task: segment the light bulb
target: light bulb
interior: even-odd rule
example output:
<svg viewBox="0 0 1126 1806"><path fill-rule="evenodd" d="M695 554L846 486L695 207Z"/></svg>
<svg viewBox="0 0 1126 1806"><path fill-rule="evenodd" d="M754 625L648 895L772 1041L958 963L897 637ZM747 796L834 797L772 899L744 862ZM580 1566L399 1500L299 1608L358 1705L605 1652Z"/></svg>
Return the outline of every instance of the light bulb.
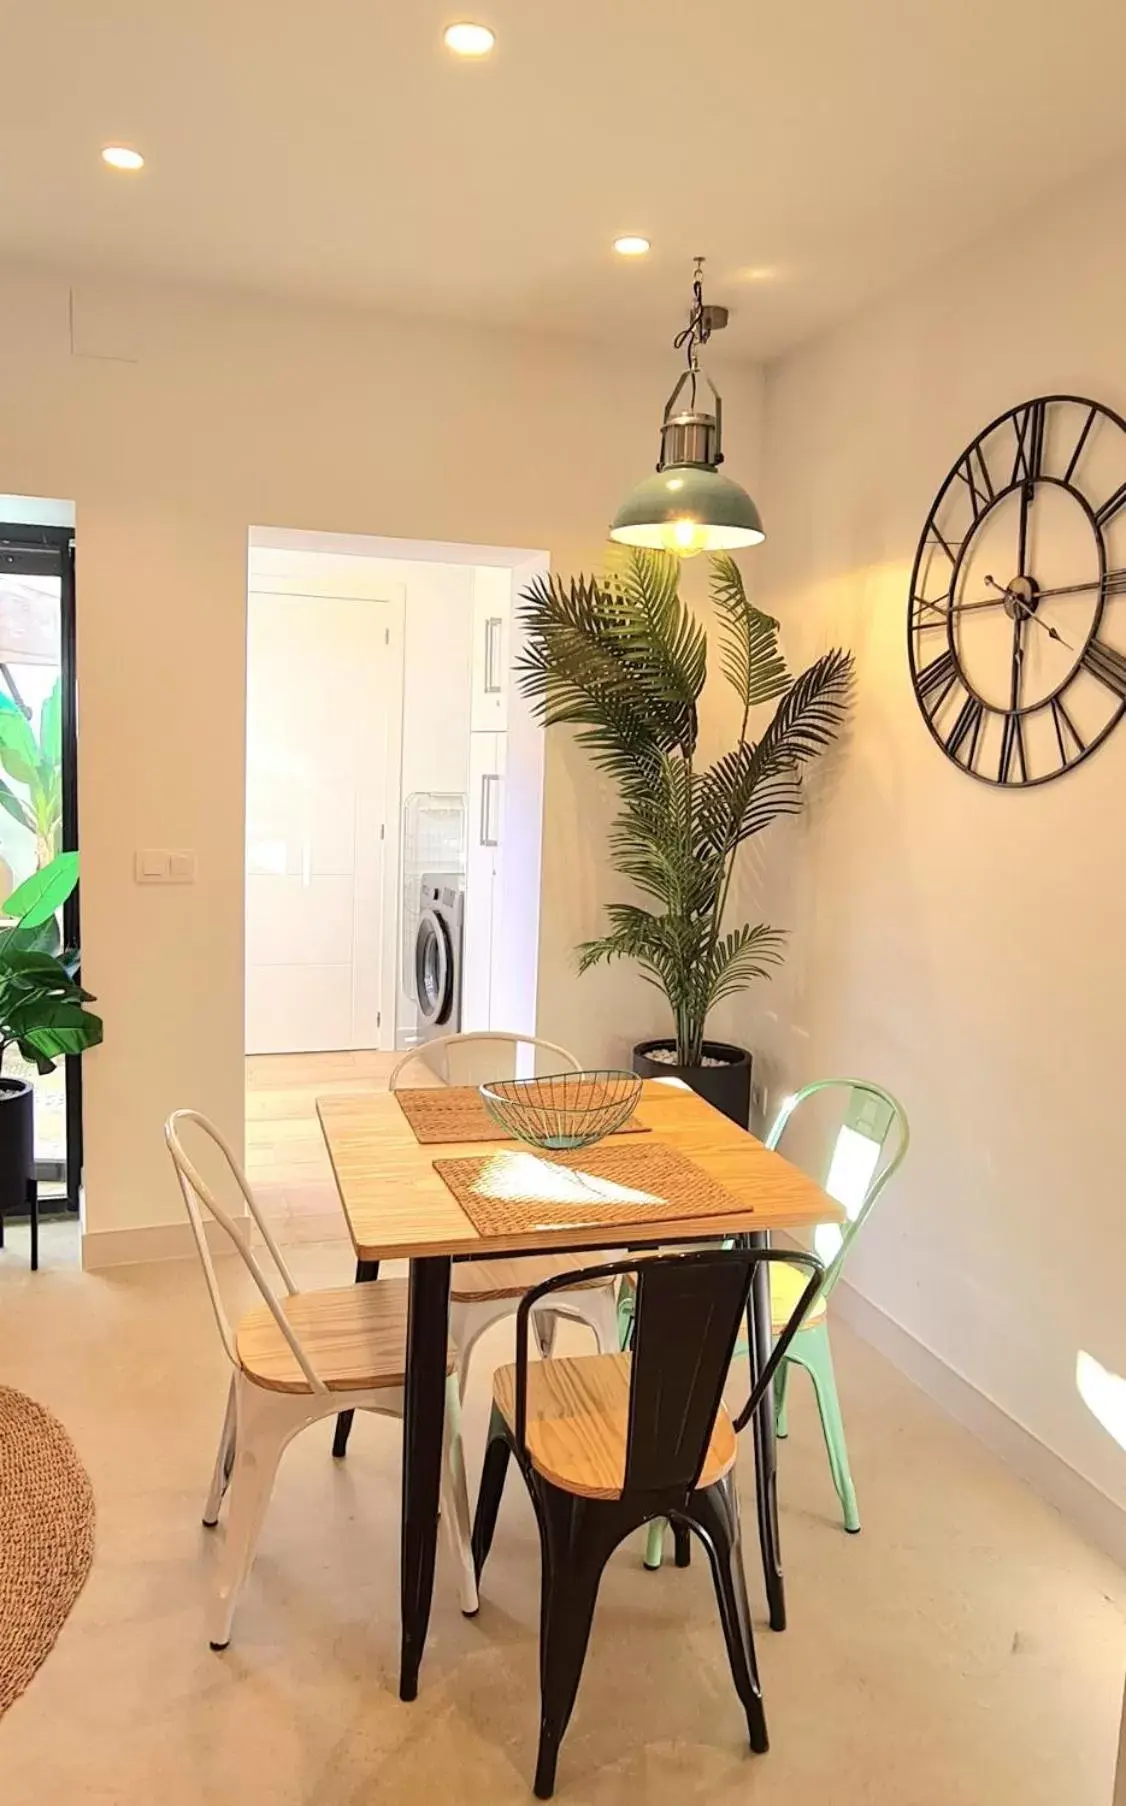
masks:
<svg viewBox="0 0 1126 1806"><path fill-rule="evenodd" d="M495 35L490 28L481 24L469 22L458 22L447 27L443 35L446 46L457 55L472 58L487 56L495 46Z"/></svg>
<svg viewBox="0 0 1126 1806"><path fill-rule="evenodd" d="M144 166L144 157L132 148L114 145L105 147L101 152L102 160L112 168L123 171L136 171Z"/></svg>
<svg viewBox="0 0 1126 1806"><path fill-rule="evenodd" d="M669 548L681 557L695 556L705 548L708 540L708 527L688 516L673 520L668 526L668 540Z"/></svg>

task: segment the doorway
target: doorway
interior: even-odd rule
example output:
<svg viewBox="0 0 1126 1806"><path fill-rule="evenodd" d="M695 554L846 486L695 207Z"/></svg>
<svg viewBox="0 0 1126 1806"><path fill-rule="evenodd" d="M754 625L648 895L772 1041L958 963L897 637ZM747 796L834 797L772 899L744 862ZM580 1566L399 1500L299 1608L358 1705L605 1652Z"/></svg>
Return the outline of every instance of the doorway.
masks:
<svg viewBox="0 0 1126 1806"><path fill-rule="evenodd" d="M396 865L402 696L402 588L379 579L369 561L254 550L248 598L246 852L246 1052L253 1055L377 1049L393 1045Z"/></svg>
<svg viewBox="0 0 1126 1806"><path fill-rule="evenodd" d="M546 554L527 549L253 528L249 560L246 984L247 1002L246 1164L254 1189L284 1238L325 1239L342 1234L339 1204L316 1116L317 1096L383 1089L400 1052L437 1033L494 1027L534 1033L537 1002L544 732L513 678L521 643L519 596L547 566ZM355 832L356 858L379 846L378 1019L344 1004L372 993L374 914L356 902L358 866L317 864L330 821L339 847L346 797L358 774L370 779L381 759L388 774L378 834ZM335 736L335 777L328 787L309 784L327 735ZM350 918L342 886L316 885L318 876L352 880ZM428 1008L429 981L447 996L441 1008ZM354 935L345 952L349 920L370 936ZM362 805L353 819L377 819ZM349 603L369 609L358 621Z"/></svg>
<svg viewBox="0 0 1126 1806"><path fill-rule="evenodd" d="M0 521L0 899L61 851L78 850L74 536L71 527ZM34 1099L35 1172L41 1207L78 1213L82 1162L81 1060L75 1056L59 1063L52 1072L40 1074L11 1047L5 1057L5 1072L32 1082ZM78 890L63 905L59 927L62 944L71 949L80 946Z"/></svg>

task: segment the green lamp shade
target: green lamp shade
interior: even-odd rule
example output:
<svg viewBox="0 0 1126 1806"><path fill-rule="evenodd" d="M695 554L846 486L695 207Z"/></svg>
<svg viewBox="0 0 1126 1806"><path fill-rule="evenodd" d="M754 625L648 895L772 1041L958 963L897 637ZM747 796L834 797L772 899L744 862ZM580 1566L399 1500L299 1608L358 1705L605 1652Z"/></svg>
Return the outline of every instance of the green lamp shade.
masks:
<svg viewBox="0 0 1126 1806"><path fill-rule="evenodd" d="M610 538L627 545L668 550L683 556L705 551L732 550L757 544L766 538L755 503L743 488L712 468L688 465L672 465L641 481L628 496L610 526Z"/></svg>

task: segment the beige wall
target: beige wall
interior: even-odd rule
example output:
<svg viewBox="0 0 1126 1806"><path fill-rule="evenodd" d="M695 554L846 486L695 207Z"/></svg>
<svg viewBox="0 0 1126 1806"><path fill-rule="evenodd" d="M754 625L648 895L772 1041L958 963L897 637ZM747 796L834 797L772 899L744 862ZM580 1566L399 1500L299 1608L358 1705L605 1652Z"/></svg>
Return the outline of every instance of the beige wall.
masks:
<svg viewBox="0 0 1126 1806"><path fill-rule="evenodd" d="M904 1099L915 1136L908 1167L856 1252L851 1277L864 1294L1112 1498L1126 1505L1126 1460L1077 1399L1077 1349L1126 1374L1126 1111L1123 1107L1126 725L1081 769L1025 794L997 791L958 773L930 740L908 682L905 627L909 568L929 504L958 452L996 414L1028 396L1064 390L1092 396L1126 414L1126 239L1119 230L1123 173L1119 168L934 270L925 282L781 363L768 375L765 437L766 601L780 614L795 657L843 642L859 655L859 694L853 731L814 815L777 844L773 910L796 931L786 976L747 1010L743 1028L768 1049L776 1088L823 1073L860 1072L883 1081Z"/></svg>
<svg viewBox="0 0 1126 1806"><path fill-rule="evenodd" d="M393 322L368 315L76 280L72 310L66 280L13 270L0 281L0 492L71 497L77 505L83 900L86 974L106 1017L106 1043L87 1060L87 1227L97 1232L180 1220L158 1130L171 1106L194 1102L237 1134L241 1121L244 615L247 529L252 524L547 548L563 570L599 558L605 524L621 492L653 462L660 407L675 370L671 350L641 359L578 343ZM541 1028L590 1059L612 1057L661 1022L657 1003L629 970L574 980L569 947L598 923L605 800L566 741L554 736L547 771ZM195 888L135 886L133 850L147 845L196 847L200 874ZM749 470L756 446L750 377L743 404L730 406L732 465Z"/></svg>

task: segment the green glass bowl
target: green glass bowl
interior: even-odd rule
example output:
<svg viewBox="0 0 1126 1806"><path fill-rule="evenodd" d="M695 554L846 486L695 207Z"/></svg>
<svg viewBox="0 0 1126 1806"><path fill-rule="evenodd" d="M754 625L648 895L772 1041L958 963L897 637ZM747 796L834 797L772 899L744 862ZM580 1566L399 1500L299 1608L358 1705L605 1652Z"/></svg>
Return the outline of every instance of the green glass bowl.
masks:
<svg viewBox="0 0 1126 1806"><path fill-rule="evenodd" d="M629 1120L640 1098L643 1079L629 1072L605 1069L591 1071L567 1072L536 1078L493 1081L478 1088L491 1117L511 1136L545 1150L569 1150L588 1146L615 1132Z"/></svg>

